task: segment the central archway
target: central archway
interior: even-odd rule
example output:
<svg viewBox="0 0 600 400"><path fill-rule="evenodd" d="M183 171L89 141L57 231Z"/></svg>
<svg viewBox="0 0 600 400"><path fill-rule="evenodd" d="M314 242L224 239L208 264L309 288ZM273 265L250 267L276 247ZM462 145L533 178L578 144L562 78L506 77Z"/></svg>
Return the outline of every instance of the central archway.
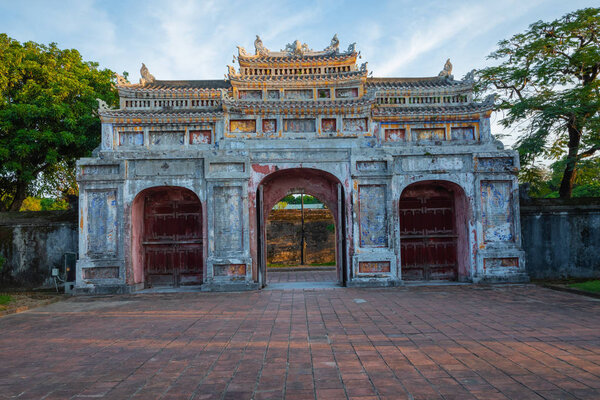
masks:
<svg viewBox="0 0 600 400"><path fill-rule="evenodd" d="M344 193L340 181L333 175L325 171L308 168L293 168L276 171L265 177L258 186L257 193L257 215L258 233L257 237L258 259L258 281L261 287L265 287L267 274L266 261L267 256L266 239L266 222L272 209L279 200L288 194L302 192L318 198L327 206L334 218L336 237L336 260L337 282L344 286L347 280L345 264L344 216Z"/></svg>

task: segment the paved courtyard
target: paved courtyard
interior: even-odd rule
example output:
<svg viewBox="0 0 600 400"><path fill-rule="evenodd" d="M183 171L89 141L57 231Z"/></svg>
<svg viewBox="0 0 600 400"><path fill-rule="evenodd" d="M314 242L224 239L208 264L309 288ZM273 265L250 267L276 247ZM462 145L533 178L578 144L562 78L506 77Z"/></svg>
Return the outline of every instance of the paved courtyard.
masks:
<svg viewBox="0 0 600 400"><path fill-rule="evenodd" d="M600 301L529 285L497 286L474 285L375 289L276 290L240 293L188 293L74 298L23 313L0 318L0 398L39 399L98 398L117 399L444 399L600 399Z"/></svg>

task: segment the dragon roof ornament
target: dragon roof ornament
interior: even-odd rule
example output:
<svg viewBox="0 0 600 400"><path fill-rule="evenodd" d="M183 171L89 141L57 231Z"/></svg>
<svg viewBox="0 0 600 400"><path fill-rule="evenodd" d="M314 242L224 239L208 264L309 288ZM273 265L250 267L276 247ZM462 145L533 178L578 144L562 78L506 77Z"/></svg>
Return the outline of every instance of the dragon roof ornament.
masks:
<svg viewBox="0 0 600 400"><path fill-rule="evenodd" d="M320 51L311 50L308 45L297 40L287 44L284 48L279 51L271 51L264 45L259 35L257 35L254 44L255 50L254 54L249 53L243 46L237 46L238 50L238 59L268 58L273 57L292 57L315 56L325 56L348 55L356 54L356 43L350 43L346 52L340 52L340 43L336 33L334 34L329 45Z"/></svg>
<svg viewBox="0 0 600 400"><path fill-rule="evenodd" d="M453 79L452 71L453 67L452 63L450 61L448 58L442 70L438 75L440 77L445 77L449 79Z"/></svg>
<svg viewBox="0 0 600 400"><path fill-rule="evenodd" d="M155 81L155 77L150 73L148 69L145 65L143 62L140 71L141 76L140 81L140 85L144 85L147 83L152 83Z"/></svg>

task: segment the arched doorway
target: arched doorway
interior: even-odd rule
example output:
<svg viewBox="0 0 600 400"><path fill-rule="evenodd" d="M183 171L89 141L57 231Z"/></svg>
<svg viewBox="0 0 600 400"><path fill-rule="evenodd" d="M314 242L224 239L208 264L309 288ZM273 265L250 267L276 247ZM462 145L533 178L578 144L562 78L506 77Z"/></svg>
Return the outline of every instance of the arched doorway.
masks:
<svg viewBox="0 0 600 400"><path fill-rule="evenodd" d="M401 255L401 275L403 280L463 280L468 274L467 262L466 227L467 205L463 190L456 184L444 181L426 181L412 184L405 188L401 196L399 204Z"/></svg>
<svg viewBox="0 0 600 400"><path fill-rule="evenodd" d="M159 187L143 190L134 201L132 214L134 249L134 275L136 282L143 282L145 287L165 286L200 285L203 281L203 245L202 208L198 197L191 190L179 187Z"/></svg>
<svg viewBox="0 0 600 400"><path fill-rule="evenodd" d="M315 197L324 203L334 219L335 241L336 281L340 284L344 285L347 279L344 252L345 254L344 225L344 202L342 185L336 177L325 171L307 168L295 168L276 171L263 179L257 188L257 211L258 241L257 245L258 251L258 282L263 288L267 281L267 248L266 223L273 208L284 196L294 193L304 193Z"/></svg>

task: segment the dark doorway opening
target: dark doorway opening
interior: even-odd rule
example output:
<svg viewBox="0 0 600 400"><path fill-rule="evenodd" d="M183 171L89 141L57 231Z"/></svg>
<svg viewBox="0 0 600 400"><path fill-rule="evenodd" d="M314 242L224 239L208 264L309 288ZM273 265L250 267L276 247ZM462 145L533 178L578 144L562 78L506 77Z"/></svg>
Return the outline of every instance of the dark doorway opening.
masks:
<svg viewBox="0 0 600 400"><path fill-rule="evenodd" d="M197 196L188 189L180 188L161 188L147 191L143 195L143 232L142 239L144 274L145 287L165 286L200 285L203 281L203 253L201 204Z"/></svg>
<svg viewBox="0 0 600 400"><path fill-rule="evenodd" d="M277 203L270 212L266 226L267 260L267 283L296 282L337 282L336 263L336 243L335 220L331 212L325 204L316 197L302 193L293 193L286 196Z"/></svg>
<svg viewBox="0 0 600 400"><path fill-rule="evenodd" d="M333 227L326 225L329 229L333 228L334 248L334 262L332 266L325 265L320 267L335 267L332 275L334 283L344 285L347 279L346 272L345 255L346 247L344 235L344 196L341 184L337 178L324 171L306 168L296 168L277 171L264 178L257 191L258 259L258 282L262 287L271 282L270 276L273 272L276 262L269 261L269 253L271 261L277 261L276 253L281 250L286 251L285 247L277 247L275 236L276 230L272 227L270 236L268 236L268 226L272 213L273 218L277 218L278 211L276 205L287 195L309 195L319 200L324 206L323 210L327 209L333 221ZM304 261L301 252L302 247L297 248L297 254L300 264L310 262L310 249L312 237L318 236L307 232L310 226L305 226L304 251ZM310 274L302 275L300 271L291 276L283 277L288 281L294 279L301 282L315 282L315 278ZM301 247L301 237L297 241ZM267 268L268 264L272 264L272 268Z"/></svg>
<svg viewBox="0 0 600 400"><path fill-rule="evenodd" d="M447 182L431 181L409 185L403 192L399 204L401 251L401 274L403 280L459 280L459 264L463 264L465 235L464 236L466 210L463 191L457 185Z"/></svg>

